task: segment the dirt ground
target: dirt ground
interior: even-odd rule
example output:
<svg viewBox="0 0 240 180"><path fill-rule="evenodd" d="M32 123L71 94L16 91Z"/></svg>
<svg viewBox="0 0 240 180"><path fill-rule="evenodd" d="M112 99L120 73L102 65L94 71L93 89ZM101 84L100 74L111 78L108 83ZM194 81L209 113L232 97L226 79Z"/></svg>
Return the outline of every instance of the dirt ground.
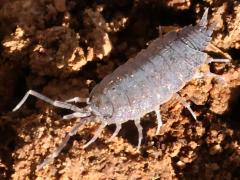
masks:
<svg viewBox="0 0 240 180"><path fill-rule="evenodd" d="M194 0L168 0L164 1L150 0L145 1L133 0L114 0L110 1L82 0L14 0L10 1L2 0L0 4L0 161L0 179L176 179L240 179L240 69L239 65L240 53L240 5L239 1L209 0L200 1ZM148 43L159 36L158 26L161 26L164 33L198 22L206 7L210 7L209 18L209 23L217 22L212 41L205 51L214 58L230 58L232 63L214 63L209 66L211 72L221 75L227 80L226 84L210 78L190 81L179 93L185 98L192 101L191 106L199 119L196 123L191 115L178 101L173 98L165 104L161 105L160 109L163 119L160 135L155 135L156 127L155 113L150 113L142 119L144 138L140 152L136 151L138 133L132 121L125 123L119 135L111 142L107 142L114 130L115 126L110 126L105 129L100 138L87 149L81 147L91 138L99 124L95 123L87 124L79 130L77 134L71 138L67 145L54 161L37 172L36 167L50 154L54 151L67 133L75 123L77 119L67 120L62 120L62 116L70 112L61 110L34 98L30 98L16 113L10 110L17 104L27 90L33 89L54 99L65 100L76 96L87 97L95 84L142 49L147 47Z"/></svg>

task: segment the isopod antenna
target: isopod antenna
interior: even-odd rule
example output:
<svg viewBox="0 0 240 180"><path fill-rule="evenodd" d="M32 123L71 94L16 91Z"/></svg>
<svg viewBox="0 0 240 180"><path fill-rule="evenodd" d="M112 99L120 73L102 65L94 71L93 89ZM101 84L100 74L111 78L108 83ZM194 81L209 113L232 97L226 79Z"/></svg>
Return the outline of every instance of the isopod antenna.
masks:
<svg viewBox="0 0 240 180"><path fill-rule="evenodd" d="M91 120L91 116L89 116L87 117L81 118L79 122L73 126L71 130L67 134L61 143L53 153L51 154L46 158L44 160L40 165L38 165L36 169L37 171L42 169L43 167L51 162L53 162L53 161L59 154L66 145L69 140L71 136L75 135L80 127L84 124Z"/></svg>
<svg viewBox="0 0 240 180"><path fill-rule="evenodd" d="M24 96L22 99L15 107L12 111L17 111L24 103L30 95L31 95L48 103L54 106L55 107L63 108L64 109L68 109L74 111L74 113L64 116L63 115L63 119L70 119L76 117L88 117L91 113L89 110L88 106L85 108L80 108L70 103L73 102L83 102L88 103L89 99L90 98L75 98L64 101L53 100L46 96L33 90L29 90Z"/></svg>

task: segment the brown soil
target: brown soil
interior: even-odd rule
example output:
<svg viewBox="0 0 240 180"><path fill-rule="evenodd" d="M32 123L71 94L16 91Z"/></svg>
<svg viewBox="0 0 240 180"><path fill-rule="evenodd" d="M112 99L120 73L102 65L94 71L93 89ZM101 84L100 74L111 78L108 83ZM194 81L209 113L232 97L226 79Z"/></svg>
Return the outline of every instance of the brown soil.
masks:
<svg viewBox="0 0 240 180"><path fill-rule="evenodd" d="M111 1L57 0L43 0L39 1L31 0L1 0L0 5L0 113L0 179L175 179L240 179L240 89L240 70L239 66L240 50L240 5L239 1L209 0L204 1L184 0L171 0L163 1L149 0L145 1L115 0ZM106 142L114 130L114 126L107 127L101 137L87 149L82 149L83 144L90 139L98 126L98 123L92 123L81 128L56 159L40 171L36 171L36 166L55 149L74 124L75 120L63 121L61 116L68 113L31 97L20 110L14 113L10 111L17 103L28 89L33 89L54 99L65 100L75 96L88 97L89 93L95 84L121 64L147 46L149 42L158 36L158 26L161 25L164 33L190 24L194 24L198 21L206 7L210 7L209 22L217 22L216 30L213 35L213 40L207 51L212 57L221 58L229 57L233 60L227 64L216 63L210 66L211 71L225 77L227 81L226 85L212 79L196 80L189 83L179 94L193 101L192 108L197 115L199 121L195 122L188 111L176 100L172 99L160 108L164 121L160 135L155 136L156 124L154 114L146 115L141 122L144 128L144 139L140 154L136 151L137 137L137 131L132 121L125 123L119 135L111 142Z"/></svg>

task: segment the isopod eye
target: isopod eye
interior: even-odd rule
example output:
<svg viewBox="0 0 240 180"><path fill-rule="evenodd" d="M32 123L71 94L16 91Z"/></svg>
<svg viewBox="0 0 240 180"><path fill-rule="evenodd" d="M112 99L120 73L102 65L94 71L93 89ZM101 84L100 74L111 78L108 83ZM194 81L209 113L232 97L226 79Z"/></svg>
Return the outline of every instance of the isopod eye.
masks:
<svg viewBox="0 0 240 180"><path fill-rule="evenodd" d="M92 96L90 100L91 102L91 108L94 114L97 114L95 115L100 116L104 118L104 119L111 118L113 114L113 106L111 101L106 95L100 94L102 95L96 95Z"/></svg>
<svg viewBox="0 0 240 180"><path fill-rule="evenodd" d="M112 103L108 97L106 96L102 96L100 100L99 109L100 114L105 118L110 118L113 114L113 107Z"/></svg>

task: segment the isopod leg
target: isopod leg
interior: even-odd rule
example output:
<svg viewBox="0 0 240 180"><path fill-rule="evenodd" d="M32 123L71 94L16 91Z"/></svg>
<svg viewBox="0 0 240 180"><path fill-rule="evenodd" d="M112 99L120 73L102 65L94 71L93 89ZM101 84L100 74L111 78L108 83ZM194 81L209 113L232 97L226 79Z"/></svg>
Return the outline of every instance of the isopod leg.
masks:
<svg viewBox="0 0 240 180"><path fill-rule="evenodd" d="M89 113L75 112L74 113L63 116L63 119L66 120L74 118L79 118L86 117L90 115Z"/></svg>
<svg viewBox="0 0 240 180"><path fill-rule="evenodd" d="M215 78L216 80L220 82L224 85L228 84L227 83L224 77L225 76L215 74L210 72L205 72L203 73L199 72L201 73L196 73L193 78L198 78L196 79L211 77Z"/></svg>
<svg viewBox="0 0 240 180"><path fill-rule="evenodd" d="M138 143L137 150L140 150L141 143L143 138L143 134L142 131L143 129L140 123L140 118L134 121L136 128L137 126L138 134Z"/></svg>
<svg viewBox="0 0 240 180"><path fill-rule="evenodd" d="M121 129L122 125L121 127L121 124L116 124L116 128L114 132L111 137L110 137L108 141L110 142L111 141L116 137Z"/></svg>
<svg viewBox="0 0 240 180"><path fill-rule="evenodd" d="M160 127L162 126L162 120L161 115L158 107L155 111L157 118L157 126L156 135L158 135L160 131Z"/></svg>
<svg viewBox="0 0 240 180"><path fill-rule="evenodd" d="M79 111L81 112L82 110L76 106L72 105L73 104L68 104L68 103L55 100L53 100L44 95L37 92L33 90L29 90L22 99L16 106L12 111L16 111L17 110L22 106L29 96L30 95L35 96L35 97L44 101L56 107L64 108L65 109L69 109L73 111Z"/></svg>
<svg viewBox="0 0 240 180"><path fill-rule="evenodd" d="M226 80L225 79L222 75L218 75L210 72L199 72L195 74L194 77L195 78L199 78L212 77L216 79L218 81L225 85L227 84ZM229 63L230 61L230 59L215 59L211 57L208 57L207 60L206 64L207 63Z"/></svg>
<svg viewBox="0 0 240 180"><path fill-rule="evenodd" d="M96 141L96 140L100 135L104 128L106 127L107 123L102 123L93 137L90 141L83 146L83 148L86 148L87 147L95 141Z"/></svg>
<svg viewBox="0 0 240 180"><path fill-rule="evenodd" d="M227 59L230 59L228 60L232 59L230 55L228 53L224 52L219 48L212 43L209 43L206 49L208 51L213 51L219 54Z"/></svg>
<svg viewBox="0 0 240 180"><path fill-rule="evenodd" d="M207 63L228 63L231 61L228 59L215 59L210 57L207 59Z"/></svg>
<svg viewBox="0 0 240 180"><path fill-rule="evenodd" d="M176 94L176 99L180 101L183 105L184 107L188 109L188 110L191 114L196 121L197 119L197 118L195 114L190 106L190 103L186 102L184 98L183 98L178 94Z"/></svg>
<svg viewBox="0 0 240 180"><path fill-rule="evenodd" d="M64 101L66 102L70 102L79 103L88 103L89 102L89 98L73 97L75 98L72 98L68 100Z"/></svg>
<svg viewBox="0 0 240 180"><path fill-rule="evenodd" d="M83 123L85 121L81 121L77 123L70 131L66 136L62 142L56 150L50 155L46 158L44 160L39 166L38 164L36 171L37 169L37 171L41 169L46 165L53 161L59 154L66 145L69 140L71 136L75 135L80 127Z"/></svg>

